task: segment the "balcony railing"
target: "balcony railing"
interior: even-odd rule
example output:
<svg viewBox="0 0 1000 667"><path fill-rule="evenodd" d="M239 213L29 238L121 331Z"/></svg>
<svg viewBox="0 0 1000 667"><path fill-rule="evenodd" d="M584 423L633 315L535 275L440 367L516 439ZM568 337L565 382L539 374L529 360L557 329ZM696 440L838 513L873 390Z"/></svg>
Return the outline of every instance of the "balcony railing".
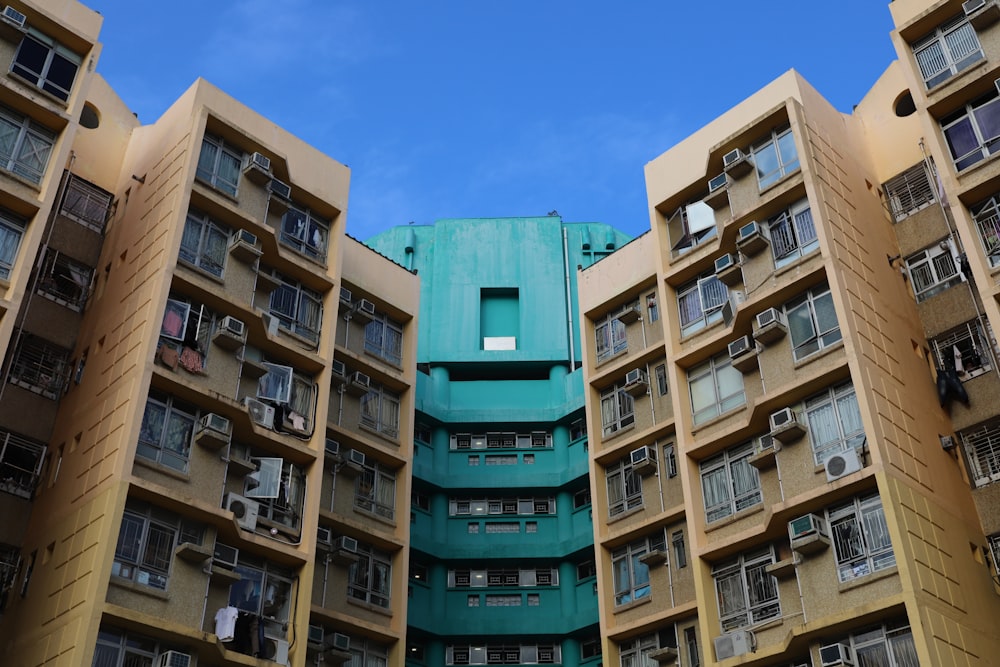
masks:
<svg viewBox="0 0 1000 667"><path fill-rule="evenodd" d="M31 441L21 436L5 431L0 431L0 491L30 499L37 484L43 460L45 446Z"/></svg>
<svg viewBox="0 0 1000 667"><path fill-rule="evenodd" d="M10 382L51 399L56 400L61 392L65 382L70 351L55 345L36 336L24 334L20 340L14 354L9 377Z"/></svg>
<svg viewBox="0 0 1000 667"><path fill-rule="evenodd" d="M995 267L1000 265L1000 216L995 214L976 219L976 224L986 257L991 267Z"/></svg>

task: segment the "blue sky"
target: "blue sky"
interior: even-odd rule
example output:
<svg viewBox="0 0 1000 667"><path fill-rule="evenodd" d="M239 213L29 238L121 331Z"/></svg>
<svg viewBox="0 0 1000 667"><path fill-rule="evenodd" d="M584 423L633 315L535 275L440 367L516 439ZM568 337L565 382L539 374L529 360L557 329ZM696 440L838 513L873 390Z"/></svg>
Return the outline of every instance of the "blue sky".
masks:
<svg viewBox="0 0 1000 667"><path fill-rule="evenodd" d="M616 3L587 0L486 1L482 0L177 0L155 3L132 0L83 0L104 16L103 52L97 68L143 123L152 123L199 75L352 169L347 232L363 239L394 225L432 222L439 218L543 215L555 209L569 222L606 222L636 236L649 228L642 168L646 163L787 70L795 68L841 111L850 111L894 58L888 0L842 0L836 3L724 0L708 3L632 0Z"/></svg>

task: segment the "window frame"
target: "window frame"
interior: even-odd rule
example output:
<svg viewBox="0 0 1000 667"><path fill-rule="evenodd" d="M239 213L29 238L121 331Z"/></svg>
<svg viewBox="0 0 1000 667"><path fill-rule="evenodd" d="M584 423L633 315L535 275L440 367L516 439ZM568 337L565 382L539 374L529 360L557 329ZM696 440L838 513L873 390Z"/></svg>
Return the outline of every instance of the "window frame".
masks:
<svg viewBox="0 0 1000 667"><path fill-rule="evenodd" d="M9 280L11 271L16 263L21 243L28 223L4 211L0 211L0 279Z"/></svg>
<svg viewBox="0 0 1000 667"><path fill-rule="evenodd" d="M896 559L890 538L881 497L876 493L866 496L853 498L847 502L827 509L826 515L839 582L844 583L896 566Z"/></svg>
<svg viewBox="0 0 1000 667"><path fill-rule="evenodd" d="M649 566L641 560L642 556L656 550L665 551L665 534L662 529L657 533L634 540L612 551L611 555L612 585L614 597L614 606L621 606L652 596L652 590Z"/></svg>
<svg viewBox="0 0 1000 667"><path fill-rule="evenodd" d="M10 72L37 88L65 103L69 98L83 59L81 56L33 27L29 27L24 35L10 66ZM18 60L26 53L25 45L29 40L47 52L39 70L30 69L34 66ZM54 73L59 74L58 58L65 65L67 64L74 67L67 87L50 77ZM41 54L35 53L35 57Z"/></svg>
<svg viewBox="0 0 1000 667"><path fill-rule="evenodd" d="M866 437L857 396L852 383L848 381L828 388L806 400L803 413L814 456L814 461L817 466L823 466L828 458L842 452L863 447ZM818 428L832 426L834 421L837 429L837 438L828 438L823 442L819 443ZM856 414L844 415L843 411L849 409L852 402ZM832 408L833 422L829 416L820 412ZM857 421L857 428L850 429L852 419ZM845 417L848 418L845 426Z"/></svg>
<svg viewBox="0 0 1000 667"><path fill-rule="evenodd" d="M915 299L920 303L959 284L965 280L951 252L950 244L943 241L925 248L905 258L904 262Z"/></svg>
<svg viewBox="0 0 1000 667"><path fill-rule="evenodd" d="M773 262L777 270L807 255L819 250L819 242L809 200L804 197L784 211L770 218L767 223Z"/></svg>
<svg viewBox="0 0 1000 667"><path fill-rule="evenodd" d="M396 472L370 457L366 457L361 473L356 476L354 491L354 507L392 521L395 517Z"/></svg>
<svg viewBox="0 0 1000 667"><path fill-rule="evenodd" d="M112 571L113 576L128 580L140 585L164 591L168 588L174 553L179 533L179 520L175 518L171 523L156 515L164 513L148 506L144 511L126 508L123 514L114 556ZM124 553L124 542L130 539L136 540L130 554ZM139 533L130 537L130 531L125 530L129 525ZM158 542L154 543L154 530L159 537Z"/></svg>
<svg viewBox="0 0 1000 667"><path fill-rule="evenodd" d="M825 282L808 290L786 303L783 307L793 354L793 359L798 362L839 342L843 339L830 287ZM825 305L833 320L831 327L829 320L821 324L821 320L826 320L820 305ZM798 325L808 325L809 331L803 331Z"/></svg>
<svg viewBox="0 0 1000 667"><path fill-rule="evenodd" d="M762 191L799 170L801 166L794 135L790 126L786 124L782 127L773 129L769 136L757 142L750 147L750 151L758 180L758 188ZM768 156L775 165L765 173L763 164ZM789 147L793 150L793 154L786 154Z"/></svg>
<svg viewBox="0 0 1000 667"><path fill-rule="evenodd" d="M598 364L620 353L627 351L628 347L626 324L622 322L617 318L609 315L605 320L595 325L595 338L596 344L595 353Z"/></svg>
<svg viewBox="0 0 1000 667"><path fill-rule="evenodd" d="M751 627L781 616L780 593L777 579L766 572L766 566L775 562L774 548L769 545L763 548L741 553L736 557L711 566L721 629L723 633L740 628ZM751 585L751 581L761 587L755 592ZM723 591L723 582L730 582L735 585L727 585Z"/></svg>
<svg viewBox="0 0 1000 667"><path fill-rule="evenodd" d="M238 194L244 156L244 151L221 138L212 134L206 133L203 138L196 170L196 178L213 188L231 197L236 198ZM231 173L223 173L224 159L234 166Z"/></svg>
<svg viewBox="0 0 1000 667"><path fill-rule="evenodd" d="M960 109L939 120L941 132L956 170L960 172L988 158L1000 149L1000 98L996 90L992 91L967 103ZM967 139L963 144L971 147L973 141L977 144L960 155L955 154L957 146L951 141L963 139ZM996 129L991 132L985 123L992 120L996 116Z"/></svg>
<svg viewBox="0 0 1000 667"><path fill-rule="evenodd" d="M1000 267L1000 192L975 206L970 208L970 212L973 218L983 251L990 268Z"/></svg>
<svg viewBox="0 0 1000 667"><path fill-rule="evenodd" d="M17 340L11 355L8 370L8 381L56 402L64 390L69 377L71 350L62 347L40 336L17 329L13 338Z"/></svg>
<svg viewBox="0 0 1000 667"><path fill-rule="evenodd" d="M359 542L357 551L358 560L351 564L348 574L347 598L388 609L391 598L392 556L388 553L375 549L372 545Z"/></svg>
<svg viewBox="0 0 1000 667"><path fill-rule="evenodd" d="M322 294L303 285L299 282L279 274L275 274L279 284L269 295L268 312L277 319L280 327L313 343L318 343L322 324L324 311ZM281 295L286 295L283 301Z"/></svg>
<svg viewBox="0 0 1000 667"><path fill-rule="evenodd" d="M911 46L915 63L927 90L931 89L943 83L983 59L985 55L975 29L969 22L967 16L959 15L937 26L927 35L914 42ZM967 33L964 37L971 36L976 48L964 54L953 53L955 43L948 39L960 31ZM925 72L924 65L921 54L934 48L939 47L937 57L933 59L939 67L931 73Z"/></svg>
<svg viewBox="0 0 1000 667"><path fill-rule="evenodd" d="M953 367L963 382L988 372L993 368L992 330L988 321L983 316L968 321L928 340L937 368ZM951 347L952 353L944 352ZM953 355L955 350L959 352L958 356Z"/></svg>
<svg viewBox="0 0 1000 667"><path fill-rule="evenodd" d="M732 516L763 503L763 495L758 470L749 463L756 451L754 441L751 440L721 452L703 461L699 465L703 504L705 512L706 523L713 523ZM714 492L710 487L709 480L717 480L722 484L715 484Z"/></svg>
<svg viewBox="0 0 1000 667"><path fill-rule="evenodd" d="M279 238L281 244L304 256L320 262L326 262L331 223L318 217L309 209L291 205L282 217Z"/></svg>
<svg viewBox="0 0 1000 667"><path fill-rule="evenodd" d="M219 278L224 276L232 230L214 220L207 214L191 209L186 216L178 257L180 262L199 269Z"/></svg>
<svg viewBox="0 0 1000 667"><path fill-rule="evenodd" d="M34 441L16 433L3 429L0 433L0 491L31 500L39 481L47 447L45 443ZM0 588L4 582L0 577ZM29 462L31 467L25 467Z"/></svg>
<svg viewBox="0 0 1000 667"><path fill-rule="evenodd" d="M635 402L633 397L625 391L624 387L616 384L602 392L600 400L602 421L602 429L603 437L607 438L613 435L633 426L635 421Z"/></svg>
<svg viewBox="0 0 1000 667"><path fill-rule="evenodd" d="M605 468L608 516L612 518L620 514L643 507L643 499L642 476L634 469L629 454Z"/></svg>
<svg viewBox="0 0 1000 667"><path fill-rule="evenodd" d="M961 439L963 448L968 464L969 474L972 484L976 489L995 482L1000 481L1000 419L994 418L963 430L958 434Z"/></svg>
<svg viewBox="0 0 1000 667"><path fill-rule="evenodd" d="M188 472L192 444L200 411L195 406L176 399L173 395L151 388L147 397L139 432L136 456L184 473ZM153 440L154 434L143 436L154 427L148 424L151 406L158 410L162 410L163 416L162 422L159 426L160 433ZM179 426L186 431L186 435L178 430L175 434L183 436L183 442L178 442L176 446L167 446L166 439L171 435L165 426L176 418L179 423L169 428L175 431Z"/></svg>
<svg viewBox="0 0 1000 667"><path fill-rule="evenodd" d="M721 353L688 370L687 381L690 400L692 424L697 426L746 405L746 392L742 374L732 366L732 361L727 353ZM709 386L713 393L712 400L700 408L695 405L696 394L693 384L707 379L711 380ZM723 381L727 379L738 381L739 389L724 396L721 394Z"/></svg>
<svg viewBox="0 0 1000 667"><path fill-rule="evenodd" d="M5 122L15 135L10 143L10 152L0 149L0 169L39 185L48 167L48 163L58 134L34 122L31 118L0 104L0 128ZM27 159L33 156L38 164L33 164ZM2 136L0 136L0 147L3 143Z"/></svg>
<svg viewBox="0 0 1000 667"><path fill-rule="evenodd" d="M402 360L403 325L391 319L385 313L378 312L365 327L365 337L364 348L366 352L395 366L401 366Z"/></svg>
<svg viewBox="0 0 1000 667"><path fill-rule="evenodd" d="M693 281L681 286L677 290L677 300L681 337L690 335L722 320L722 308L730 300L730 290L714 273L703 275Z"/></svg>
<svg viewBox="0 0 1000 667"><path fill-rule="evenodd" d="M391 439L397 439L399 435L401 397L381 384L374 384L360 400L359 422L362 426L375 431Z"/></svg>

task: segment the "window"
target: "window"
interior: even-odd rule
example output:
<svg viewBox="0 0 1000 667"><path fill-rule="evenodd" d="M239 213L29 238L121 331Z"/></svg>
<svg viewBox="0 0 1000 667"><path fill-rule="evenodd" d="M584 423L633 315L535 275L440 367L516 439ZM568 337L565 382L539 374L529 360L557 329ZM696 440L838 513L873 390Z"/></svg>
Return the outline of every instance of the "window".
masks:
<svg viewBox="0 0 1000 667"><path fill-rule="evenodd" d="M348 596L386 609L389 604L391 572L391 558L389 554L382 552L367 544L359 543L358 548L359 560L351 565L348 578Z"/></svg>
<svg viewBox="0 0 1000 667"><path fill-rule="evenodd" d="M33 85L63 101L67 101L81 60L80 56L34 29L29 28L20 45L11 67L11 72L21 77Z"/></svg>
<svg viewBox="0 0 1000 667"><path fill-rule="evenodd" d="M665 536L662 530L648 537L636 540L612 552L612 564L615 598L615 605L622 605L649 596L651 592L648 566L641 561L641 557L652 551L665 551Z"/></svg>
<svg viewBox="0 0 1000 667"><path fill-rule="evenodd" d="M595 561L585 561L577 565L577 580L580 581L596 576Z"/></svg>
<svg viewBox="0 0 1000 667"><path fill-rule="evenodd" d="M963 281L962 276L958 271L947 242L943 242L908 257L905 263L910 276L913 290L918 303L923 301Z"/></svg>
<svg viewBox="0 0 1000 667"><path fill-rule="evenodd" d="M591 637L591 638L582 639L580 642L581 654L581 659L585 661L591 658L595 658L602 655L602 648L600 638Z"/></svg>
<svg viewBox="0 0 1000 667"><path fill-rule="evenodd" d="M831 455L862 446L865 436L856 394L852 384L848 382L829 389L807 400L805 406L805 413L816 464L822 466Z"/></svg>
<svg viewBox="0 0 1000 667"><path fill-rule="evenodd" d="M578 509L591 505L592 502L590 490L589 488L584 488L574 493L573 508Z"/></svg>
<svg viewBox="0 0 1000 667"><path fill-rule="evenodd" d="M768 229L771 241L771 247L776 269L818 249L819 244L808 200L803 199L782 213L768 220Z"/></svg>
<svg viewBox="0 0 1000 667"><path fill-rule="evenodd" d="M36 184L41 182L55 140L56 134L40 126L21 114L5 107L0 107L0 167L16 174Z"/></svg>
<svg viewBox="0 0 1000 667"><path fill-rule="evenodd" d="M203 140L196 173L197 178L217 189L233 197L237 195L243 152L217 137L206 135Z"/></svg>
<svg viewBox="0 0 1000 667"><path fill-rule="evenodd" d="M38 273L37 292L77 312L82 310L88 295L93 274L93 269L48 246L44 251L43 262ZM2 218L0 218L0 227L2 227Z"/></svg>
<svg viewBox="0 0 1000 667"><path fill-rule="evenodd" d="M11 270L16 260L17 254L24 229L24 222L8 214L0 212L0 279L9 280Z"/></svg>
<svg viewBox="0 0 1000 667"><path fill-rule="evenodd" d="M688 371L688 382L691 399L693 425L698 425L730 410L745 404L746 400L742 373L733 368L728 354L721 354Z"/></svg>
<svg viewBox="0 0 1000 667"><path fill-rule="evenodd" d="M673 444L663 446L664 453L665 465L668 477L669 478L674 478L678 475L675 448Z"/></svg>
<svg viewBox="0 0 1000 667"><path fill-rule="evenodd" d="M17 335L17 343L9 373L9 382L53 400L57 400L66 382L71 351L32 334L21 332Z"/></svg>
<svg viewBox="0 0 1000 667"><path fill-rule="evenodd" d="M878 625L854 634L846 641L852 645L858 666L867 667L919 667L918 657L910 627L905 620Z"/></svg>
<svg viewBox="0 0 1000 667"><path fill-rule="evenodd" d="M681 336L688 335L722 319L722 308L729 299L729 291L725 284L713 275L708 275L678 289L678 305L680 316Z"/></svg>
<svg viewBox="0 0 1000 667"><path fill-rule="evenodd" d="M386 667L388 663L388 646L374 641L352 636L350 640L351 654L350 667ZM414 657L414 651L408 651L407 658Z"/></svg>
<svg viewBox="0 0 1000 667"><path fill-rule="evenodd" d="M627 350L627 344L626 325L616 318L609 317L607 321L598 324L595 329L597 362L600 362L623 351Z"/></svg>
<svg viewBox="0 0 1000 667"><path fill-rule="evenodd" d="M265 627L267 636L286 637L283 626L289 621L292 597L292 573L271 563L255 561L249 558L244 558L241 551L240 561L234 570L241 579L230 586L229 597L229 605L247 613L258 616Z"/></svg>
<svg viewBox="0 0 1000 667"><path fill-rule="evenodd" d="M402 325L393 321L383 314L377 313L373 320L366 325L365 334L365 351L398 366L401 362L402 334Z"/></svg>
<svg viewBox="0 0 1000 667"><path fill-rule="evenodd" d="M111 627L101 626L97 639L92 667L149 667L158 664L157 659L168 650L180 650L185 653L191 653L191 650L182 647L158 644L157 640L130 632L128 633Z"/></svg>
<svg viewBox="0 0 1000 667"><path fill-rule="evenodd" d="M302 210L291 206L283 216L280 239L283 244L313 259L322 260L326 258L327 239L329 231L329 223L318 218L308 210Z"/></svg>
<svg viewBox="0 0 1000 667"><path fill-rule="evenodd" d="M1000 266L1000 193L992 197L971 210L985 255L990 267Z"/></svg>
<svg viewBox="0 0 1000 667"><path fill-rule="evenodd" d="M881 500L877 494L872 494L829 509L827 513L837 566L839 581L844 582L894 566L896 562L889 536Z"/></svg>
<svg viewBox="0 0 1000 667"><path fill-rule="evenodd" d="M732 515L761 503L763 499L757 469L748 463L754 452L754 445L752 441L730 449L702 462L700 466L703 497L706 514L706 521L710 523Z"/></svg>
<svg viewBox="0 0 1000 667"><path fill-rule="evenodd" d="M687 651L688 663L691 667L700 667L700 655L698 649L697 637L695 628L691 627L684 629L684 639Z"/></svg>
<svg viewBox="0 0 1000 667"><path fill-rule="evenodd" d="M275 428L301 433L310 433L312 429L313 405L316 384L309 378L298 373L293 367L265 362L261 364L268 370L258 381L256 397L263 400L279 404L280 412L276 411Z"/></svg>
<svg viewBox="0 0 1000 667"><path fill-rule="evenodd" d="M114 576L134 581L139 584L162 590L166 589L169 577L169 571L177 534L177 521L165 513L147 507L144 511L126 510L123 515L112 571Z"/></svg>
<svg viewBox="0 0 1000 667"><path fill-rule="evenodd" d="M709 205L702 201L697 201L679 208L667 221L668 228L671 240L677 239L672 248L672 252L676 255L682 255L690 251L698 245L717 236L717 225L714 211Z"/></svg>
<svg viewBox="0 0 1000 667"><path fill-rule="evenodd" d="M616 385L610 389L604 391L601 396L601 403L603 435L607 437L633 424L634 420L634 401L632 396Z"/></svg>
<svg viewBox="0 0 1000 667"><path fill-rule="evenodd" d="M793 134L790 127L786 127L782 129L773 131L770 136L752 147L751 151L758 178L759 188L763 190L799 168L799 162Z"/></svg>
<svg viewBox="0 0 1000 667"><path fill-rule="evenodd" d="M888 201L890 210L896 223L936 201L936 193L924 163L920 162L902 173L886 182L883 186L883 190Z"/></svg>
<svg viewBox="0 0 1000 667"><path fill-rule="evenodd" d="M250 460L257 464L257 471L246 476L244 495L257 501L259 505L259 518L288 528L295 532L299 530L304 498L305 477L301 469L281 458L271 457L259 457L253 456Z"/></svg>
<svg viewBox="0 0 1000 667"><path fill-rule="evenodd" d="M634 471L629 456L627 456L616 463L606 468L606 477L608 497L608 510L611 517L629 510L642 507L643 503L642 490L642 477Z"/></svg>
<svg viewBox="0 0 1000 667"><path fill-rule="evenodd" d="M649 634L630 640L624 641L619 644L619 657L621 667L646 667L652 665L659 664L649 654L658 649L659 645L658 639L656 634Z"/></svg>
<svg viewBox="0 0 1000 667"><path fill-rule="evenodd" d="M772 618L779 617L781 613L776 579L765 571L766 566L774 562L774 555L770 546L750 552L746 552L735 558L713 566L712 571L716 589L722 631L727 632L734 629L750 626Z"/></svg>
<svg viewBox="0 0 1000 667"><path fill-rule="evenodd" d="M665 396L668 392L668 385L666 373L666 368L665 364L658 364L654 370L654 374L659 396Z"/></svg>
<svg viewBox="0 0 1000 667"><path fill-rule="evenodd" d="M963 380L970 379L989 371L992 367L991 352L987 341L993 337L988 322L984 319L976 319L941 334L930 340L931 347L938 368L954 368L956 372Z"/></svg>
<svg viewBox="0 0 1000 667"><path fill-rule="evenodd" d="M970 466L970 472L973 479L973 484L978 487L1000 480L1000 421L994 420L963 431L960 435Z"/></svg>
<svg viewBox="0 0 1000 667"><path fill-rule="evenodd" d="M269 308L270 314L278 319L279 326L314 343L318 342L323 311L321 294L302 285L298 282L279 275L279 286L271 293Z"/></svg>
<svg viewBox="0 0 1000 667"><path fill-rule="evenodd" d="M209 219L207 215L192 210L187 216L179 253L180 260L218 277L223 275L229 239L231 232L228 228L224 227Z"/></svg>
<svg viewBox="0 0 1000 667"><path fill-rule="evenodd" d="M394 518L395 488L396 473L367 456L361 473L356 478L355 485L354 506L390 520Z"/></svg>
<svg viewBox="0 0 1000 667"><path fill-rule="evenodd" d="M652 293L646 296L646 305L648 316L648 320L650 323L658 321L659 317L656 294Z"/></svg>
<svg viewBox="0 0 1000 667"><path fill-rule="evenodd" d="M1000 100L995 90L970 102L953 114L945 117L940 121L945 139L949 147L956 169L960 171L982 160L1000 149L1000 107Z"/></svg>
<svg viewBox="0 0 1000 667"><path fill-rule="evenodd" d="M103 230L112 199L112 195L75 176L70 175L66 187L61 209L62 214L98 232Z"/></svg>
<svg viewBox="0 0 1000 667"><path fill-rule="evenodd" d="M46 448L45 444L32 441L9 431L0 430L0 490L23 498L31 499L39 478ZM4 580L0 576L0 591Z"/></svg>
<svg viewBox="0 0 1000 667"><path fill-rule="evenodd" d="M676 568L684 568L687 564L687 559L685 541L683 531L674 531L671 536L671 543L673 548L674 564Z"/></svg>
<svg viewBox="0 0 1000 667"><path fill-rule="evenodd" d="M137 452L137 456L150 460L180 471L187 471L190 448L197 411L195 407L184 403L165 393L150 389L140 430Z"/></svg>
<svg viewBox="0 0 1000 667"><path fill-rule="evenodd" d="M374 386L361 400L361 424L391 438L398 438L399 426L399 397L380 386Z"/></svg>
<svg viewBox="0 0 1000 667"><path fill-rule="evenodd" d="M939 26L928 35L912 45L914 56L926 86L929 90L984 58L984 54L979 42L975 29L969 24L965 16L960 16Z"/></svg>
<svg viewBox="0 0 1000 667"><path fill-rule="evenodd" d="M841 340L842 336L834 306L831 292L828 285L824 283L808 291L785 304L784 308L789 330L794 359L798 361Z"/></svg>

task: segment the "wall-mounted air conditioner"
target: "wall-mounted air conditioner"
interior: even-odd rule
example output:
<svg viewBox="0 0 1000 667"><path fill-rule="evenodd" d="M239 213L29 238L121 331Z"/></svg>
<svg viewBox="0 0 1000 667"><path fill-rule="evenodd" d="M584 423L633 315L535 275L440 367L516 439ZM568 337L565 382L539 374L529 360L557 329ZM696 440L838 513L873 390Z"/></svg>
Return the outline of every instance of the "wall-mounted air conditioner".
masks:
<svg viewBox="0 0 1000 667"><path fill-rule="evenodd" d="M710 193L712 193L725 188L728 181L726 173L721 173L708 181L708 188Z"/></svg>
<svg viewBox="0 0 1000 667"><path fill-rule="evenodd" d="M784 314L781 310L772 307L761 312L756 315L756 328L754 332L754 338L762 344L767 345L783 337L787 332L787 327Z"/></svg>
<svg viewBox="0 0 1000 667"><path fill-rule="evenodd" d="M714 645L717 661L721 661L733 657L743 655L749 652L753 649L753 638L751 632L747 630L736 630L714 638Z"/></svg>
<svg viewBox="0 0 1000 667"><path fill-rule="evenodd" d="M308 647L314 650L320 651L324 649L324 638L325 632L322 626L309 624L308 628L307 641Z"/></svg>
<svg viewBox="0 0 1000 667"><path fill-rule="evenodd" d="M968 0L962 4L964 12L967 16L974 13L986 5L987 0Z"/></svg>
<svg viewBox="0 0 1000 667"><path fill-rule="evenodd" d="M269 313L263 312L261 314L262 321L268 336L273 337L277 336L280 323L280 319Z"/></svg>
<svg viewBox="0 0 1000 667"><path fill-rule="evenodd" d="M738 261L734 254L730 253L726 253L715 260L714 266L714 270L717 276L720 273L732 268L738 265Z"/></svg>
<svg viewBox="0 0 1000 667"><path fill-rule="evenodd" d="M250 262L261 256L261 252L258 245L258 239L255 234L246 230L240 229L233 234L230 246L230 252L238 259L246 262Z"/></svg>
<svg viewBox="0 0 1000 667"><path fill-rule="evenodd" d="M335 378L342 379L346 379L347 373L345 362L334 360L331 366L332 373Z"/></svg>
<svg viewBox="0 0 1000 667"><path fill-rule="evenodd" d="M274 416L275 412L274 407L266 404L261 401L251 397L244 397L243 404L248 411L252 420L257 424L269 428L273 428Z"/></svg>
<svg viewBox="0 0 1000 667"><path fill-rule="evenodd" d="M735 340L728 344L728 352L731 359L735 359L744 355L754 350L754 345L749 335L745 335Z"/></svg>
<svg viewBox="0 0 1000 667"><path fill-rule="evenodd" d="M225 498L225 509L232 512L240 527L246 530L252 531L255 530L259 512L259 503L234 493L228 493Z"/></svg>
<svg viewBox="0 0 1000 667"><path fill-rule="evenodd" d="M333 543L333 549L340 552L357 553L358 547L358 543L356 539L348 536L338 536Z"/></svg>
<svg viewBox="0 0 1000 667"><path fill-rule="evenodd" d="M825 518L815 514L808 514L796 518L788 523L788 531L792 549L800 553L812 553L824 549L829 546L829 539Z"/></svg>
<svg viewBox="0 0 1000 667"><path fill-rule="evenodd" d="M192 663L191 655L174 650L170 650L160 654L156 667L190 667Z"/></svg>
<svg viewBox="0 0 1000 667"><path fill-rule="evenodd" d="M237 566L239 553L239 549L216 541L214 548L213 555L213 564L221 566L229 569L233 569Z"/></svg>
<svg viewBox="0 0 1000 667"><path fill-rule="evenodd" d="M852 448L835 454L827 459L824 464L827 481L833 481L862 469L863 465L857 449Z"/></svg>
<svg viewBox="0 0 1000 667"><path fill-rule="evenodd" d="M625 377L624 390L632 396L637 396L646 393L647 389L647 379L644 369L637 368L627 372Z"/></svg>
<svg viewBox="0 0 1000 667"><path fill-rule="evenodd" d="M770 434L773 438L785 444L789 444L801 438L805 433L805 427L799 422L796 412L790 408L786 407L771 414L769 420L771 429Z"/></svg>
<svg viewBox="0 0 1000 667"><path fill-rule="evenodd" d="M289 643L286 639L272 636L265 636L264 642L260 649L260 657L271 661L283 666L288 664L288 659Z"/></svg>
<svg viewBox="0 0 1000 667"><path fill-rule="evenodd" d="M338 441L330 438L326 438L325 443L325 454L329 456L335 457L339 457L339 448L340 446Z"/></svg>
<svg viewBox="0 0 1000 667"><path fill-rule="evenodd" d="M247 163L247 168L255 168L265 172L270 172L271 168L271 163L270 158L258 152L251 153Z"/></svg>
<svg viewBox="0 0 1000 667"><path fill-rule="evenodd" d="M952 435L940 435L939 437L942 448L947 451L954 449L956 445L955 437Z"/></svg>
<svg viewBox="0 0 1000 667"><path fill-rule="evenodd" d="M656 471L657 467L656 454L655 448L648 446L642 446L630 452L630 462L633 470L642 475L648 474Z"/></svg>
<svg viewBox="0 0 1000 667"><path fill-rule="evenodd" d="M347 386L348 393L358 396L362 396L368 393L371 384L369 376L361 372L353 372L350 376Z"/></svg>
<svg viewBox="0 0 1000 667"><path fill-rule="evenodd" d="M338 651L345 652L350 651L350 647L351 641L348 635L340 633L334 633L332 644L332 648Z"/></svg>
<svg viewBox="0 0 1000 667"><path fill-rule="evenodd" d="M633 302L625 305L614 316L614 318L625 324L629 324L638 321L642 315L638 304Z"/></svg>
<svg viewBox="0 0 1000 667"><path fill-rule="evenodd" d="M745 159L746 155L739 149L734 149L723 155L723 166L727 168Z"/></svg>
<svg viewBox="0 0 1000 667"><path fill-rule="evenodd" d="M322 547L331 548L333 539L331 528L321 526L317 528L317 544L321 549Z"/></svg>
<svg viewBox="0 0 1000 667"><path fill-rule="evenodd" d="M231 421L227 418L214 413L207 413L201 417L200 423L201 429L209 429L227 435L231 434Z"/></svg>
<svg viewBox="0 0 1000 667"><path fill-rule="evenodd" d="M26 22L26 15L9 5L7 5L0 16L4 21L20 29L24 29Z"/></svg>
<svg viewBox="0 0 1000 667"><path fill-rule="evenodd" d="M837 643L820 647L820 662L823 667L854 667L855 664L851 647L843 643Z"/></svg>
<svg viewBox="0 0 1000 667"><path fill-rule="evenodd" d="M758 222L752 221L742 226L738 229L736 243L738 248L746 254L752 256L758 253L767 246L768 240L766 232Z"/></svg>
<svg viewBox="0 0 1000 667"><path fill-rule="evenodd" d="M353 306L353 296L351 290L342 286L340 289L340 302L348 306Z"/></svg>
<svg viewBox="0 0 1000 667"><path fill-rule="evenodd" d="M289 200L291 192L290 185L287 184L277 179L271 179L268 189L271 194L283 200Z"/></svg>
<svg viewBox="0 0 1000 667"><path fill-rule="evenodd" d="M220 323L220 328L224 331L238 338L243 338L245 334L245 324L243 321L232 316L225 316Z"/></svg>
<svg viewBox="0 0 1000 667"><path fill-rule="evenodd" d="M366 464L366 457L364 453L356 449L349 449L347 457L347 463L360 469Z"/></svg>

